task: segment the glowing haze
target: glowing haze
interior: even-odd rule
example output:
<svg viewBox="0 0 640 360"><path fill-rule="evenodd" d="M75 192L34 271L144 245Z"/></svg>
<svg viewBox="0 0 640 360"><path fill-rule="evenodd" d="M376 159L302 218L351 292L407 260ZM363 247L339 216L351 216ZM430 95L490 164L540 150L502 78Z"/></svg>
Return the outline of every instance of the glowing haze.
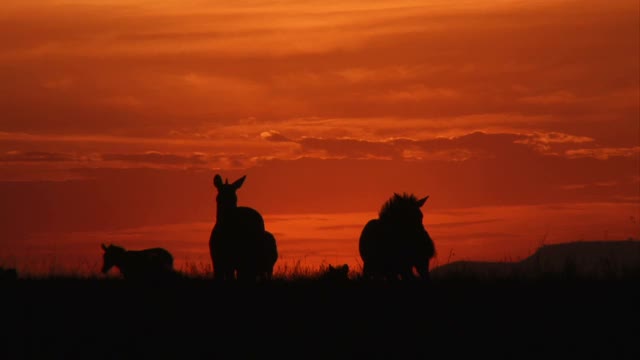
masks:
<svg viewBox="0 0 640 360"><path fill-rule="evenodd" d="M211 181L217 172L231 181L247 174L238 203L258 209L278 240L282 266L346 263L358 268L357 240L363 225L395 191L431 196L424 207L425 223L437 246L437 264L460 259L514 259L524 257L542 243L640 237L640 55L640 9L637 1L402 1L244 1L4 0L0 6L0 263L27 272L49 271L53 267L96 270L102 241L134 248L162 246L173 252L179 266L209 266L208 237L215 218L215 190Z"/></svg>

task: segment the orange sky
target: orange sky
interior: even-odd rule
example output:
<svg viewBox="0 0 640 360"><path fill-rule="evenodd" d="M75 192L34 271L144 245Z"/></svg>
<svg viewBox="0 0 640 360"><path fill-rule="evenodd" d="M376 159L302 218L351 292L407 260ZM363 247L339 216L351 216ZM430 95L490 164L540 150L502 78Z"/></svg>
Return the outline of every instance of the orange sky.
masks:
<svg viewBox="0 0 640 360"><path fill-rule="evenodd" d="M0 263L30 272L60 266L68 269L95 268L100 259L99 242L115 242L127 247L164 246L174 253L180 266L190 262L208 263L208 237L216 214L212 178L217 172L231 180L247 174L247 180L239 192L239 204L259 209L278 238L283 266L297 261L314 266L324 262L358 265L357 240L360 230L394 191L430 197L424 208L425 223L437 246L439 263L462 259L499 259L524 257L542 242L640 237L640 14L638 1L403 1L286 1L4 0L0 8Z"/></svg>

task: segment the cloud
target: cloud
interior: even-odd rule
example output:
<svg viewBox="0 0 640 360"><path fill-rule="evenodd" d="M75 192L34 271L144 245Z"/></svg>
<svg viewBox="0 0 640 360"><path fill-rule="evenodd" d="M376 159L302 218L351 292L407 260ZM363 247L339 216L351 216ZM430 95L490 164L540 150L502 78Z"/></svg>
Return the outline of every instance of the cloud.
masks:
<svg viewBox="0 0 640 360"><path fill-rule="evenodd" d="M615 148L588 148L568 150L565 153L567 157L572 158L583 158L588 157L600 160L605 160L609 159L613 157L630 157L637 156L640 152L640 145L635 147Z"/></svg>
<svg viewBox="0 0 640 360"><path fill-rule="evenodd" d="M515 143L525 144L529 145L541 153L551 155L560 155L563 149L574 144L580 144L594 142L594 139L590 137L580 136L557 132L535 132L522 139L516 140Z"/></svg>
<svg viewBox="0 0 640 360"><path fill-rule="evenodd" d="M360 230L364 227L363 226L362 224L346 224L342 225L335 225L321 226L317 226L316 229L321 231L328 230L334 230L355 229Z"/></svg>
<svg viewBox="0 0 640 360"><path fill-rule="evenodd" d="M296 138L286 136L278 131L273 130L260 133L260 138L273 142L285 142L299 144L300 148L293 150L288 156L298 157L302 156L324 158L372 159L459 161L497 157L516 156L523 158L545 155L565 156L571 158L593 154L601 156L625 152L620 149L618 151L599 149L565 150L569 147L579 144L595 143L594 138L558 132L544 132L536 131L527 133L515 132L494 133L479 131L468 132L457 136L422 139L402 138L374 139L347 137L325 137L303 136Z"/></svg>
<svg viewBox="0 0 640 360"><path fill-rule="evenodd" d="M589 188L598 187L613 187L617 186L622 185L622 181L612 180L605 180L587 184L573 184L563 185L559 188L561 188L565 190L584 190Z"/></svg>
<svg viewBox="0 0 640 360"><path fill-rule="evenodd" d="M290 142L294 141L290 139L283 135L279 132L274 130L269 130L271 131L265 131L260 134L260 137L265 140L275 142Z"/></svg>
<svg viewBox="0 0 640 360"><path fill-rule="evenodd" d="M529 139L519 140L515 142L529 143L536 142L548 144L551 143L580 143L593 142L594 140L593 138L584 136L577 136L569 134L557 132L535 132L529 135Z"/></svg>
<svg viewBox="0 0 640 360"><path fill-rule="evenodd" d="M303 136L297 139L287 137L276 131L261 132L261 138L275 142L292 142L301 146L294 153L297 157L301 156L323 158L373 159L417 160L449 160L456 161L465 160L475 157L482 157L488 154L494 156L502 151L507 147L524 147L516 144L515 140L524 138L524 135L512 134L491 134L476 132L456 137L419 140L404 138L396 138L377 140L371 140L346 137L323 137Z"/></svg>
<svg viewBox="0 0 640 360"><path fill-rule="evenodd" d="M241 117L252 111L275 120L297 116L421 116L482 114L503 110L516 113L554 109L560 103L547 100L576 97L582 99L635 87L626 80L636 73L637 35L618 37L638 21L628 12L637 8L630 1L605 6L588 0L589 5L578 9L570 4L552 5L547 1L513 7L511 2L467 2L460 4L384 1L372 3L360 1L339 5L325 2L297 3L293 1L219 5L205 5L200 2L160 5L149 3L126 6L112 2L95 7L86 4L42 5L40 11L6 9L6 21L0 25L0 44L5 44L2 61L12 65L2 75L19 80L4 82L14 97L60 110L61 101L72 99L71 107L101 99L102 105L117 111L138 111L140 106L156 115L178 110L192 115L215 112L217 120ZM68 97L38 98L31 90L35 81L42 88L43 79L57 88L59 79L74 79ZM525 93L508 91L527 83ZM590 54L610 53L605 61ZM39 61L58 57L63 61L49 61L45 66ZM106 116L104 127L108 127L114 117ZM545 100L521 103L518 98ZM548 18L565 18L563 22L548 22ZM75 120L72 127L90 126ZM79 114L73 107L63 115ZM381 104L380 96L393 100ZM601 101L586 108L607 104ZM156 121L169 121L155 115ZM97 65L101 72L91 71ZM573 30L580 23L580 32Z"/></svg>
<svg viewBox="0 0 640 360"><path fill-rule="evenodd" d="M400 151L392 141L371 141L345 138L337 139L329 139L309 137L304 137L296 142L302 146L302 153L312 152L319 150L331 157L346 157L355 159L378 158L384 158L388 159L400 157Z"/></svg>
<svg viewBox="0 0 640 360"><path fill-rule="evenodd" d="M451 222L433 223L428 225L429 228L454 228L463 227L481 224L494 223L503 220L499 218L494 218L492 219L486 219L470 221L457 221Z"/></svg>
<svg viewBox="0 0 640 360"><path fill-rule="evenodd" d="M499 238L512 240L517 240L518 238L525 237L525 235L517 233L495 232L474 232L476 233L471 233L465 234L470 238L481 238L479 239L485 238L483 239L490 238Z"/></svg>
<svg viewBox="0 0 640 360"><path fill-rule="evenodd" d="M443 88L429 88L422 84L418 84L416 85L412 85L404 89L400 89L384 92L376 95L373 97L380 101L397 102L404 102L435 101L450 100L460 98L461 94L457 91L453 89Z"/></svg>
<svg viewBox="0 0 640 360"><path fill-rule="evenodd" d="M471 2L363 1L298 3L293 1L205 5L200 2L132 5L110 0L96 8L85 4L41 5L38 11L8 5L0 25L0 94L0 152L15 149L76 154L106 154L90 166L180 166L186 164L226 168L250 167L266 159L330 158L371 160L442 161L472 165L511 158L519 169L543 154L573 159L592 158L614 160L637 144L638 93L637 76L638 34L627 30L637 25L636 4L630 0L604 5L591 0L579 9L568 3L552 5L547 1L512 6L513 2ZM160 154L143 154L151 148ZM191 156L195 151L209 156Z"/></svg>
<svg viewBox="0 0 640 360"><path fill-rule="evenodd" d="M486 132L482 131L460 132L455 136L420 138L424 134L416 133L416 138L402 137L386 137L354 131L362 136L290 136L288 132L298 133L303 126L297 129L292 125L285 125L286 132L278 130L255 131L256 123L249 122L237 124L225 124L216 131L174 131L170 137L161 138L40 134L0 133L0 146L47 149L39 151L10 151L0 154L0 161L10 164L22 164L49 163L58 168L62 166L121 167L182 167L186 166L228 168L232 169L249 168L272 159L296 159L303 158L367 160L471 162L492 159L505 159L518 160L523 164L543 156L555 156L569 159L592 158L603 160L619 157L628 157L638 154L640 148L615 148L601 147L593 138L560 132ZM319 120L309 126L314 131L328 125ZM65 149L69 152L47 151L49 149ZM111 152L115 144L121 152ZM328 121L334 129L339 130L335 123ZM575 150L576 144L584 147Z"/></svg>
<svg viewBox="0 0 640 360"><path fill-rule="evenodd" d="M377 69L362 67L351 67L335 70L336 74L350 83L382 83L392 81L414 79L419 76L426 70L423 65L415 65L409 66L397 65L393 66L381 67Z"/></svg>
<svg viewBox="0 0 640 360"><path fill-rule="evenodd" d="M559 91L550 93L539 95L526 96L519 99L521 102L530 104L543 105L561 104L577 102L579 99L576 95L568 91Z"/></svg>
<svg viewBox="0 0 640 360"><path fill-rule="evenodd" d="M468 146L463 139L475 136L471 133L460 137L417 140L405 138L372 139L348 137L325 137L303 136L297 139L283 136L279 132L275 135L262 133L262 138L269 138L273 136L279 140L291 142L301 145L297 155L325 158L329 157L336 158L367 159L415 159L419 154L421 159L456 159L469 157L468 150L474 146ZM499 135L492 134L488 137Z"/></svg>
<svg viewBox="0 0 640 360"><path fill-rule="evenodd" d="M49 152L37 151L29 151L25 152L19 151L10 151L3 153L5 154L0 153L0 162L58 162L73 161L78 159L73 155L69 154Z"/></svg>
<svg viewBox="0 0 640 360"><path fill-rule="evenodd" d="M102 154L101 157L103 161L118 161L138 163L148 163L168 165L200 165L207 164L206 154L179 155L175 154L163 153L155 151L148 151L148 152L137 154Z"/></svg>

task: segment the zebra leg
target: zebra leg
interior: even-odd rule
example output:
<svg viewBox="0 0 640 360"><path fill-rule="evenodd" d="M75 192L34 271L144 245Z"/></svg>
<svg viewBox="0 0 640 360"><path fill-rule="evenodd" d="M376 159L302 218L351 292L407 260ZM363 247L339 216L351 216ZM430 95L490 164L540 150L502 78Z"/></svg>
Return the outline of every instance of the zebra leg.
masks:
<svg viewBox="0 0 640 360"><path fill-rule="evenodd" d="M213 265L213 276L214 280L219 280L223 279L222 267L216 262L214 262Z"/></svg>

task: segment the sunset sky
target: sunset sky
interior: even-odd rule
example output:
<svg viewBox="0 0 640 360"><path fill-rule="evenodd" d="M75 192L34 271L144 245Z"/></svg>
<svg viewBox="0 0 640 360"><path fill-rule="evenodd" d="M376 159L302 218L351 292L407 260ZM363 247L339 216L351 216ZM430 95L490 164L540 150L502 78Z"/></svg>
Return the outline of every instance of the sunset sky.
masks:
<svg viewBox="0 0 640 360"><path fill-rule="evenodd" d="M0 265L17 267L19 271L35 273L55 269L94 271L101 261L100 243L115 243L131 249L162 246L174 253L177 266L210 266L208 238L215 221L215 173L232 180L248 175L238 194L240 204L258 209L278 241L280 266L348 263L356 270L361 264L357 251L359 232L395 191L431 196L423 208L425 225L434 240L438 254L431 266L457 260L513 260L527 256L544 242L640 238L640 6L637 0L523 1L508 0L436 1L385 0L293 1L2 0L0 8Z"/></svg>

